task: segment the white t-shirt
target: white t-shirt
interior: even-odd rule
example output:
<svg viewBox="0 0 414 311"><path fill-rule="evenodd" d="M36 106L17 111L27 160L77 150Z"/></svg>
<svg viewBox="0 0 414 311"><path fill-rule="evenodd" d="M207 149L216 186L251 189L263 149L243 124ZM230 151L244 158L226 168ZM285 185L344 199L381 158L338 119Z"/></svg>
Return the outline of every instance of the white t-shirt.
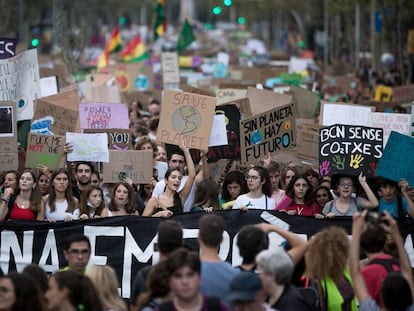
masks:
<svg viewBox="0 0 414 311"><path fill-rule="evenodd" d="M233 209L240 209L241 206L245 206L250 209L255 209L274 210L276 205L275 201L271 198L266 196L263 194L261 197L257 198L249 198L247 194L243 194L238 196L233 206Z"/></svg>
<svg viewBox="0 0 414 311"><path fill-rule="evenodd" d="M188 197L183 206L184 212L189 212L191 209L194 202L195 195L196 189L195 183L194 181ZM166 185L165 183L165 179L163 179L158 182L157 183L154 188L152 193L152 197L157 197L164 193ZM179 187L177 192L181 192L185 184L188 177L189 176L182 176L181 182Z"/></svg>
<svg viewBox="0 0 414 311"><path fill-rule="evenodd" d="M55 202L56 209L52 212L50 209L49 202L47 199L45 206L45 218L57 221L63 221L67 215L70 215L73 220L75 220L79 219L79 215L80 213L79 209L74 210L73 213L67 212L66 211L68 207L68 203L66 200L61 202Z"/></svg>

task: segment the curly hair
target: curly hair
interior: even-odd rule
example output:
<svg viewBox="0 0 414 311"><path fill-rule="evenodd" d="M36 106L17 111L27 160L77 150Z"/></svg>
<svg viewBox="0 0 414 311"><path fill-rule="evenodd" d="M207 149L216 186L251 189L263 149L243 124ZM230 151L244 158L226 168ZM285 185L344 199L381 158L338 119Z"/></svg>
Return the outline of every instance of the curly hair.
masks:
<svg viewBox="0 0 414 311"><path fill-rule="evenodd" d="M323 280L325 278L331 278L336 283L343 279L343 274L347 264L350 244L346 233L343 228L336 226L331 226L320 231L311 238L309 244L309 248L305 256L306 270L305 274L309 277L319 280Z"/></svg>
<svg viewBox="0 0 414 311"><path fill-rule="evenodd" d="M154 140L153 140L148 136L144 135L146 136L143 136L139 137L135 145L135 150L141 150L142 146L147 143L149 143L151 146L153 150L153 157L155 157L157 150L157 146Z"/></svg>
<svg viewBox="0 0 414 311"><path fill-rule="evenodd" d="M231 171L226 175L221 188L221 192L223 200L227 202L232 200L232 198L227 188L228 185L234 182L239 184L241 188L241 190L240 194L244 194L248 192L249 192L249 190L247 186L247 181L246 183L245 177L242 172L238 171Z"/></svg>

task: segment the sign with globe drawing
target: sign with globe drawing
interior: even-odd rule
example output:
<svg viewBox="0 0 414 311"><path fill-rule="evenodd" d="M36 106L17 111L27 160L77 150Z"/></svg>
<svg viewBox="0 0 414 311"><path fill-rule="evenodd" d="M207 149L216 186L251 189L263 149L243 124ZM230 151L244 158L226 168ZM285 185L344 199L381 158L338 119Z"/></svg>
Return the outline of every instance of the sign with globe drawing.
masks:
<svg viewBox="0 0 414 311"><path fill-rule="evenodd" d="M159 125L157 133L157 140L166 143L177 145L183 144L189 148L203 150L207 150L216 106L216 97L213 97L190 93L172 90L165 90L162 102L162 108Z"/></svg>

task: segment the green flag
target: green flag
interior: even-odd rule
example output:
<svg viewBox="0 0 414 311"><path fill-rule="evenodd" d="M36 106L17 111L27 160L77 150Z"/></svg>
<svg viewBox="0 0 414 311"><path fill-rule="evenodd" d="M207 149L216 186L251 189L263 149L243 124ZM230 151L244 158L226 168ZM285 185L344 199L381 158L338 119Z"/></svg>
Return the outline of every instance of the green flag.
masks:
<svg viewBox="0 0 414 311"><path fill-rule="evenodd" d="M166 24L165 5L165 1L167 0L158 0L156 5L154 17L154 26L153 24L154 30L153 28L154 33L153 34L154 40L156 40L164 34L166 30Z"/></svg>
<svg viewBox="0 0 414 311"><path fill-rule="evenodd" d="M178 52L179 53L183 52L195 39L192 29L192 27L186 19L182 27L176 47Z"/></svg>

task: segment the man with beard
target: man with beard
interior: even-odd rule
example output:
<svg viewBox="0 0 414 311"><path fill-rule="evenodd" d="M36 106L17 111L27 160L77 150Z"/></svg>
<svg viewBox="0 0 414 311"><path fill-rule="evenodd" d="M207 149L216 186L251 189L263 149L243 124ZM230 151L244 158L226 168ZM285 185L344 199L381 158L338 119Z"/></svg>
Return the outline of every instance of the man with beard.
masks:
<svg viewBox="0 0 414 311"><path fill-rule="evenodd" d="M79 199L79 201L83 190L91 183L91 178L92 174L96 171L92 163L84 161L80 161L82 162L77 162L75 166L75 178L76 176L77 185L72 188L73 192L73 195Z"/></svg>

